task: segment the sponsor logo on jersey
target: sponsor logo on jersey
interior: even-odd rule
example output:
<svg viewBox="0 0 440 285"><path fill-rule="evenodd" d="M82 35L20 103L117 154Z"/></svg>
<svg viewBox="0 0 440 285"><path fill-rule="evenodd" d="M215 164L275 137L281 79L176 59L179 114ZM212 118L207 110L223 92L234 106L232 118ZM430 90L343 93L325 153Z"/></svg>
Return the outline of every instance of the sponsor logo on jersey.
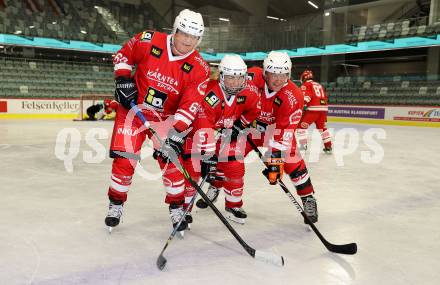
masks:
<svg viewBox="0 0 440 285"><path fill-rule="evenodd" d="M146 77L150 80L156 82L157 82L157 87L169 93L171 92L175 93L179 93L178 88L179 90L179 82L174 78L165 74L162 74L159 69L160 68L156 68L156 70L147 70Z"/></svg>
<svg viewBox="0 0 440 285"><path fill-rule="evenodd" d="M282 104L282 100L280 98L276 97L274 101L275 104L279 106Z"/></svg>
<svg viewBox="0 0 440 285"><path fill-rule="evenodd" d="M202 82L198 85L197 89L200 95L204 96L205 94L206 89L209 81L209 78L206 79L206 80Z"/></svg>
<svg viewBox="0 0 440 285"><path fill-rule="evenodd" d="M299 109L297 110L290 115L289 120L290 124L298 124L300 121L302 117L302 110Z"/></svg>
<svg viewBox="0 0 440 285"><path fill-rule="evenodd" d="M140 41L143 42L150 42L152 40L154 33L155 32L149 31L145 31L141 34Z"/></svg>
<svg viewBox="0 0 440 285"><path fill-rule="evenodd" d="M157 58L160 58L163 51L164 50L153 45L151 49L150 54Z"/></svg>
<svg viewBox="0 0 440 285"><path fill-rule="evenodd" d="M135 129L120 127L118 127L117 130L117 134L122 135L133 136L137 135L137 131Z"/></svg>
<svg viewBox="0 0 440 285"><path fill-rule="evenodd" d="M285 92L288 97L289 102L292 108L297 102L297 101L291 90L286 90Z"/></svg>
<svg viewBox="0 0 440 285"><path fill-rule="evenodd" d="M205 101L212 107L213 107L219 103L217 102L220 102L219 98L218 98L214 92L210 92L205 98Z"/></svg>
<svg viewBox="0 0 440 285"><path fill-rule="evenodd" d="M153 108L154 109L159 111L163 111L164 104L167 99L167 94L151 87L149 87L147 91L147 93L145 97L145 102L148 106Z"/></svg>
<svg viewBox="0 0 440 285"><path fill-rule="evenodd" d="M183 72L184 71L186 73L190 73L193 67L194 66L188 63L186 61L182 66L181 68Z"/></svg>
<svg viewBox="0 0 440 285"><path fill-rule="evenodd" d="M238 96L237 99L237 104L244 104L246 100L246 96Z"/></svg>
<svg viewBox="0 0 440 285"><path fill-rule="evenodd" d="M210 71L210 69L206 62L205 62L201 56L194 56L194 58L198 63L199 61L199 63L205 71L207 77L209 75Z"/></svg>
<svg viewBox="0 0 440 285"><path fill-rule="evenodd" d="M233 117L229 118L221 118L216 124L217 128L225 128L229 129L232 128L233 124L235 120L235 118Z"/></svg>

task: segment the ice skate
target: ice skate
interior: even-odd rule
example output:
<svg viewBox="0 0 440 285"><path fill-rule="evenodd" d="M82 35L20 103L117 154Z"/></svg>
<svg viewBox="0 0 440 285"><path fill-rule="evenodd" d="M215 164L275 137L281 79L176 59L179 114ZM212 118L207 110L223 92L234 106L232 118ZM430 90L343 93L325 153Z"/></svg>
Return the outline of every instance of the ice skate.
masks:
<svg viewBox="0 0 440 285"><path fill-rule="evenodd" d="M116 227L120 222L123 212L123 203L120 201L115 201L111 200L109 204L109 210L107 215L105 219L105 223L108 227L108 230L110 234L115 226Z"/></svg>
<svg viewBox="0 0 440 285"><path fill-rule="evenodd" d="M209 199L212 203L215 203L219 195L220 189L217 188L211 185L210 185L206 194ZM208 205L203 199L204 198L200 198L196 203L196 206L201 209L205 209L209 206Z"/></svg>
<svg viewBox="0 0 440 285"><path fill-rule="evenodd" d="M301 198L303 205L304 211L307 216L312 223L316 223L318 220L318 215L317 204L316 199L312 196L314 195L307 195L309 196L301 197ZM308 224L305 218L303 223Z"/></svg>
<svg viewBox="0 0 440 285"><path fill-rule="evenodd" d="M225 207L226 212L226 217L232 221L233 221L240 224L244 224L247 217L247 215L243 208L239 207L235 207L231 208Z"/></svg>
<svg viewBox="0 0 440 285"><path fill-rule="evenodd" d="M173 225L173 229L174 229L182 218L184 219L182 221L178 228L177 232L180 236L182 239L184 236L184 230L188 228L188 225L186 220L183 216L184 214L184 210L182 205L172 204L170 204L169 209L170 217Z"/></svg>
<svg viewBox="0 0 440 285"><path fill-rule="evenodd" d="M332 147L325 147L323 150L325 154L332 154Z"/></svg>

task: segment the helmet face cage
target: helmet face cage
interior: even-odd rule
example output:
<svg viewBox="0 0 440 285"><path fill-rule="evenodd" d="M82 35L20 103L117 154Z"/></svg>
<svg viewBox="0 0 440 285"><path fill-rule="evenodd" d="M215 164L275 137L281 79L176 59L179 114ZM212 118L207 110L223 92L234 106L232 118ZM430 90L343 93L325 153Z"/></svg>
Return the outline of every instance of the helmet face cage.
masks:
<svg viewBox="0 0 440 285"><path fill-rule="evenodd" d="M243 75L229 75L222 72L220 72L220 85L224 92L229 96L233 96L237 94L243 90L246 86L246 77L247 77L246 73ZM236 87L227 87L225 84L225 76L229 76L240 77L241 80L242 78L242 81L240 85Z"/></svg>
<svg viewBox="0 0 440 285"><path fill-rule="evenodd" d="M220 85L223 90L228 96L232 96L237 94L243 90L246 86L247 71L247 67L241 57L237 55L225 55L225 56L220 63L219 67L220 75ZM241 84L236 87L230 87L226 86L225 81L225 76L237 77L241 79Z"/></svg>

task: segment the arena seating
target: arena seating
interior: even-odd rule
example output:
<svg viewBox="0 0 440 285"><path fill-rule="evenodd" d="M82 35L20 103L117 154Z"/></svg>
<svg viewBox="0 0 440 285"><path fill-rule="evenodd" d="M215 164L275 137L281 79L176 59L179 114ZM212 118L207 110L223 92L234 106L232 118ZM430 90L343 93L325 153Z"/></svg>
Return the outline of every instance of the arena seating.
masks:
<svg viewBox="0 0 440 285"><path fill-rule="evenodd" d="M419 76L400 76L378 77L338 77L337 81L323 84L329 96L329 100L330 104L367 104L380 105L384 104L389 105L440 105L440 81L438 78Z"/></svg>
<svg viewBox="0 0 440 285"><path fill-rule="evenodd" d="M113 1L110 6L108 1L98 0L93 0L89 1L83 0L67 0L62 2L64 13L57 13L47 5L39 11L32 11L26 7L25 1L8 1L8 6L4 9L0 9L0 18L5 20L0 23L0 33L15 34L37 37L46 37L67 40L82 40L101 43L121 43L130 36L146 29L151 29L159 26L167 26L151 5L146 2L138 6ZM113 27L111 22L98 12L95 6L101 6L105 8L122 28L118 31ZM140 15L139 11L144 11Z"/></svg>
<svg viewBox="0 0 440 285"><path fill-rule="evenodd" d="M392 22L367 26L356 27L351 34L347 34L346 39L346 43L354 43L364 41L383 40L387 40L396 38L420 36L428 36L440 34L440 22L436 22L431 25L426 25L427 19L426 17L423 18L407 19L397 22Z"/></svg>
<svg viewBox="0 0 440 285"><path fill-rule="evenodd" d="M19 98L74 98L86 93L101 94L113 94L114 88L112 69L112 65L94 64L88 63L53 61L22 60L18 59L8 59L2 58L0 61L0 93L0 97Z"/></svg>

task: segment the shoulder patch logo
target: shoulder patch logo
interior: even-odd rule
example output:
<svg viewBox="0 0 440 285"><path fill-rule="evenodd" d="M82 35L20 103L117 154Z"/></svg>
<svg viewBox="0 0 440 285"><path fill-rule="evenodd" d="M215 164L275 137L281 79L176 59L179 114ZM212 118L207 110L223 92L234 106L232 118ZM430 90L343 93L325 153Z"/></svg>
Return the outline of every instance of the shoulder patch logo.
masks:
<svg viewBox="0 0 440 285"><path fill-rule="evenodd" d="M238 96L237 99L237 104L244 104L246 100L246 96Z"/></svg>
<svg viewBox="0 0 440 285"><path fill-rule="evenodd" d="M218 104L219 100L220 101L219 99L214 92L210 92L205 98L205 101L212 107L213 107Z"/></svg>
<svg viewBox="0 0 440 285"><path fill-rule="evenodd" d="M193 67L194 66L188 63L186 61L182 66L181 68L183 72L184 71L186 73L190 73Z"/></svg>
<svg viewBox="0 0 440 285"><path fill-rule="evenodd" d="M141 34L140 41L145 42L143 41L150 42L152 40L154 33L153 31L145 31Z"/></svg>
<svg viewBox="0 0 440 285"><path fill-rule="evenodd" d="M280 98L276 97L274 101L275 104L279 106L282 104L282 100Z"/></svg>
<svg viewBox="0 0 440 285"><path fill-rule="evenodd" d="M156 58L160 58L163 51L162 49L157 47L153 45L151 49L150 54L156 57Z"/></svg>

